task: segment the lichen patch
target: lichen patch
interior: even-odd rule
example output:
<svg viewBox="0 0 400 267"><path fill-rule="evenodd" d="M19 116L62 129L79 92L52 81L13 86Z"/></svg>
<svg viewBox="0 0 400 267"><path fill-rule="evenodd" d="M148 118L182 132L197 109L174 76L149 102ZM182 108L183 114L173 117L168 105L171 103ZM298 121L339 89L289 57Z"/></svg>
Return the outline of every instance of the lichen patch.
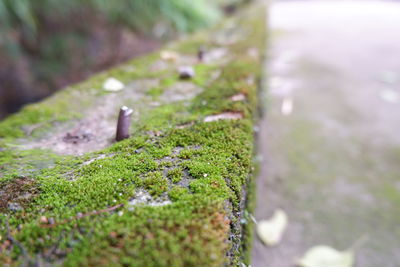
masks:
<svg viewBox="0 0 400 267"><path fill-rule="evenodd" d="M128 205L128 210L132 211L135 206L140 205L144 205L151 206L155 207L168 205L173 203L169 200L170 199L163 197L165 198L159 197L161 198L154 198L150 193L143 189L139 189L133 198L129 200Z"/></svg>

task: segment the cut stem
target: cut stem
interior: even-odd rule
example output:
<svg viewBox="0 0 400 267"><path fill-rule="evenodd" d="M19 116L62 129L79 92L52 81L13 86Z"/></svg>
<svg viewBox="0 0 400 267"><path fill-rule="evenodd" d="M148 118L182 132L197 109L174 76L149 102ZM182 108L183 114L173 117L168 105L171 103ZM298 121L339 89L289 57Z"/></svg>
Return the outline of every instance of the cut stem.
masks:
<svg viewBox="0 0 400 267"><path fill-rule="evenodd" d="M133 110L125 106L123 106L120 110L118 120L116 134L116 141L121 141L130 137L130 130L131 118L133 111Z"/></svg>
<svg viewBox="0 0 400 267"><path fill-rule="evenodd" d="M205 61L204 60L205 52L205 48L206 47L202 46L200 48L199 46L197 57L198 57L198 61L201 62Z"/></svg>

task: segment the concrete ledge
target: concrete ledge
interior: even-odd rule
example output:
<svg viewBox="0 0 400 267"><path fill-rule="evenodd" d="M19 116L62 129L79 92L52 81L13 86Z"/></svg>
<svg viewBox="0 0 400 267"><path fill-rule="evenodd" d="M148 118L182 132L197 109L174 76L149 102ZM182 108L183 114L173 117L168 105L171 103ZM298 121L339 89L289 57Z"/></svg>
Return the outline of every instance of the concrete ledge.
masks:
<svg viewBox="0 0 400 267"><path fill-rule="evenodd" d="M261 73L265 38L265 8L253 6L234 17L227 20L213 30L207 31L169 45L165 49L95 76L87 81L67 89L40 103L27 107L19 113L0 123L0 261L1 265L17 266L25 264L76 266L234 266L247 262L246 238L249 221L246 210L247 189L253 178L253 123L257 115L257 89ZM132 108L131 137L118 143L114 142L117 117L121 106ZM195 77L181 80L178 69L183 66L193 67ZM204 58L199 62L197 54L200 46L205 48Z"/></svg>

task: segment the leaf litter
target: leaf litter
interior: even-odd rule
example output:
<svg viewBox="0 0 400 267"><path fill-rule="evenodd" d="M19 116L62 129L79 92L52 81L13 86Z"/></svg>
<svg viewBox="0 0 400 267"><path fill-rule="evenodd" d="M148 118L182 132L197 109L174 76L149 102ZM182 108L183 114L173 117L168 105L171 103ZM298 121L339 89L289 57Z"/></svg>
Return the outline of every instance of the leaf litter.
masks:
<svg viewBox="0 0 400 267"><path fill-rule="evenodd" d="M262 242L267 246L274 246L280 243L280 242L287 227L288 223L288 216L283 210L279 209L274 212L272 217L268 220L262 220L258 222L257 227L257 233Z"/></svg>

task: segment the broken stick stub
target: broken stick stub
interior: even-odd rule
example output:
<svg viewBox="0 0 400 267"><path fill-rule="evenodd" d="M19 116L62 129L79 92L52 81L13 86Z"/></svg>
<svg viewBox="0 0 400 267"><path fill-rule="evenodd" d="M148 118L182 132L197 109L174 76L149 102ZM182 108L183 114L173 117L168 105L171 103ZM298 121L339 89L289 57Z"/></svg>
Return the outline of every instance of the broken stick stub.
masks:
<svg viewBox="0 0 400 267"><path fill-rule="evenodd" d="M198 50L197 56L199 61L199 62L203 62L204 61L205 53L206 51L204 46L200 46Z"/></svg>
<svg viewBox="0 0 400 267"><path fill-rule="evenodd" d="M116 141L121 141L130 137L130 127L133 110L125 106L123 106L120 110L118 120L116 134Z"/></svg>

